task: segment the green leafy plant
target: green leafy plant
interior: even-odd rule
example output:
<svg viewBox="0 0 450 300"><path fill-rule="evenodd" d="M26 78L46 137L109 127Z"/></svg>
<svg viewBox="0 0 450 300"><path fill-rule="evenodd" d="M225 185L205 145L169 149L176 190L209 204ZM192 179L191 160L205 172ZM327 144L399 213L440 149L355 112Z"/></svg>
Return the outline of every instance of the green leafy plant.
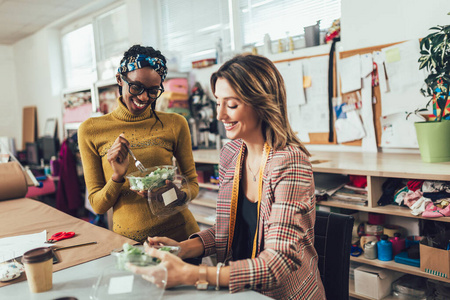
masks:
<svg viewBox="0 0 450 300"><path fill-rule="evenodd" d="M437 107L440 109L440 113L435 120L439 122L449 114L444 115L445 108L448 98L450 83L450 25L446 25L442 26L436 26L429 29L434 31L420 41L420 52L421 56L418 61L420 63L419 70L425 68L430 74L424 79L426 88L421 88L422 94L426 97L431 97L426 106L426 108L416 110L415 113L426 111L430 103L435 102Z"/></svg>

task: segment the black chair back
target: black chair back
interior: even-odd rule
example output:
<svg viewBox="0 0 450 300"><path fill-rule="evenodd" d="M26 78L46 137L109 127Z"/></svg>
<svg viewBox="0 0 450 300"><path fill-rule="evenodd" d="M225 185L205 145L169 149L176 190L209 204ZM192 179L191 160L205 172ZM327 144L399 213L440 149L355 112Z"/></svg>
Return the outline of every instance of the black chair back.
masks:
<svg viewBox="0 0 450 300"><path fill-rule="evenodd" d="M314 245L319 257L318 266L326 294L328 300L349 300L349 270L352 232L354 220L352 216L322 211L316 211L315 236L315 240Z"/></svg>

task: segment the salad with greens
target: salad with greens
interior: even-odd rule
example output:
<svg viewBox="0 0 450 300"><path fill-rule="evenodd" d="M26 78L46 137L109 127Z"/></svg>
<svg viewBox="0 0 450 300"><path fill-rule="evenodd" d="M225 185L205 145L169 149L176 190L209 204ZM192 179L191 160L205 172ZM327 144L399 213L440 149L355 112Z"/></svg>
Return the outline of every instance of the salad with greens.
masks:
<svg viewBox="0 0 450 300"><path fill-rule="evenodd" d="M127 177L130 183L130 189L135 190L141 191L158 188L164 185L166 180L173 181L175 176L176 168L171 166L166 166L164 167L157 167L149 169L143 173L139 171L129 174Z"/></svg>
<svg viewBox="0 0 450 300"><path fill-rule="evenodd" d="M135 265L139 266L143 266L156 265L160 263L160 260L158 258L147 255L144 251L143 246L133 246L127 243L124 243L121 249L116 250L111 253L117 257L117 268L125 270L125 264L128 262ZM173 246L156 246L156 248L161 251L166 251L172 253L176 255L178 253L179 247Z"/></svg>

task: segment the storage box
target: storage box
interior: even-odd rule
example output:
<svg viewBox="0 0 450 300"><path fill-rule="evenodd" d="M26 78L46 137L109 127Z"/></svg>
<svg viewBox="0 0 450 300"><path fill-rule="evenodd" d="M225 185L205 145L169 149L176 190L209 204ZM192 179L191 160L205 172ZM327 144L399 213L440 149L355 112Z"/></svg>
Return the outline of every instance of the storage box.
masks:
<svg viewBox="0 0 450 300"><path fill-rule="evenodd" d="M165 91L167 91L184 94L188 94L188 83L187 78L173 78L165 81L164 86Z"/></svg>
<svg viewBox="0 0 450 300"><path fill-rule="evenodd" d="M358 267L354 270L355 286L355 293L376 299L381 299L392 293L392 282L402 276L403 274L390 270L366 265Z"/></svg>
<svg viewBox="0 0 450 300"><path fill-rule="evenodd" d="M420 243L420 267L421 271L434 275L445 278L450 278L450 250L447 250L436 248L431 247L427 245L427 240L425 237Z"/></svg>

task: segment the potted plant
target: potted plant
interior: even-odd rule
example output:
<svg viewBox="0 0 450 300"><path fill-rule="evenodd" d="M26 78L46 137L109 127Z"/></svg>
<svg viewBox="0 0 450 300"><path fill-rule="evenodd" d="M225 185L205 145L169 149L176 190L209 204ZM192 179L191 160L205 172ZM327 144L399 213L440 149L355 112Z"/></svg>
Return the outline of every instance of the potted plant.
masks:
<svg viewBox="0 0 450 300"><path fill-rule="evenodd" d="M425 88L420 89L423 95L430 98L425 108L416 110L416 114L427 110L432 103L434 117L424 122L416 122L415 125L422 160L429 162L437 162L450 161L450 100L449 96L450 78L450 25L430 27L433 32L420 41L420 47L419 70L425 68L429 73L425 80Z"/></svg>

